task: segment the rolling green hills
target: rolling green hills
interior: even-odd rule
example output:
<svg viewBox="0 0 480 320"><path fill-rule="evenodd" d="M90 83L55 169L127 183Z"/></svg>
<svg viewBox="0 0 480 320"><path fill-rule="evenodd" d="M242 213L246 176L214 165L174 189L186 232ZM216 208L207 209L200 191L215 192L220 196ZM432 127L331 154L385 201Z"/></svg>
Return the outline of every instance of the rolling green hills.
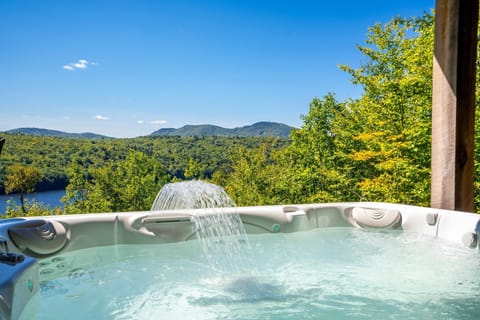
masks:
<svg viewBox="0 0 480 320"><path fill-rule="evenodd" d="M24 128L18 128L5 131L6 133L13 134L18 134L38 136L58 137L63 138L72 138L93 139L100 139L109 138L109 137L102 135L88 132L84 133L71 133L55 130L46 129L40 128L26 127Z"/></svg>
<svg viewBox="0 0 480 320"><path fill-rule="evenodd" d="M178 129L172 128L163 128L153 132L149 136L161 136L198 137L216 136L217 137L268 137L289 138L290 132L294 128L284 124L272 122L258 122L253 124L230 129L214 125L186 125ZM98 134L88 132L84 133L71 133L55 130L46 129L40 128L27 127L23 128L18 128L5 131L6 133L13 134L66 138L97 139L105 139L110 137Z"/></svg>
<svg viewBox="0 0 480 320"><path fill-rule="evenodd" d="M272 122L258 122L251 125L244 126L231 129L213 125L187 125L177 129L171 128L163 128L156 131L151 134L153 136L201 136L238 137L273 137L288 138L293 128L284 124Z"/></svg>

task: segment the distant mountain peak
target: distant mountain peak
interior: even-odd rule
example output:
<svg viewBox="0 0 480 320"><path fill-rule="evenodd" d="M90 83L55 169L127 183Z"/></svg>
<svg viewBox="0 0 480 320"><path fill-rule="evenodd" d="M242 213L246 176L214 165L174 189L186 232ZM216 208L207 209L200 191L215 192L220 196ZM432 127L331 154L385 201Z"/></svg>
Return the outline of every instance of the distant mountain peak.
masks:
<svg viewBox="0 0 480 320"><path fill-rule="evenodd" d="M40 136L62 137L67 138L73 138L94 139L98 139L111 138L106 136L98 134L88 132L82 133L70 133L57 130L46 129L42 128L28 127L24 127L22 128L18 128L5 131L6 133L15 134L33 135Z"/></svg>
<svg viewBox="0 0 480 320"><path fill-rule="evenodd" d="M197 136L201 137L206 136L235 137L265 137L269 136L273 137L288 138L293 127L280 123L264 121L260 121L251 125L247 125L230 129L215 125L208 124L196 125L186 125L180 128L162 128L151 133L150 136ZM4 131L5 133L14 134L70 138L89 139L105 139L110 137L98 134L88 132L82 133L69 133L63 131L31 127L23 127Z"/></svg>
<svg viewBox="0 0 480 320"><path fill-rule="evenodd" d="M212 136L235 137L264 137L269 136L273 137L288 138L293 127L281 123L262 121L253 124L230 129L215 125L204 124L200 125L186 125L177 129L171 128L162 128L152 133L151 136Z"/></svg>

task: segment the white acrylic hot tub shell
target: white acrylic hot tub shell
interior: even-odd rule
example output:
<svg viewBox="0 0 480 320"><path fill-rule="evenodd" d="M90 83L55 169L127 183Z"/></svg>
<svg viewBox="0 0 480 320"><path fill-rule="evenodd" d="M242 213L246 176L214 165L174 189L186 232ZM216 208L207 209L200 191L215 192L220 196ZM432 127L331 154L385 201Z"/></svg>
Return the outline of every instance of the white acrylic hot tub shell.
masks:
<svg viewBox="0 0 480 320"><path fill-rule="evenodd" d="M85 248L121 244L157 244L195 239L195 234L190 219L190 215L231 214L239 213L247 233L295 232L317 228L340 227L392 228L424 236L435 237L467 246L471 248L477 248L480 215L469 213L394 204L361 202L352 203L305 204L206 209L111 213L54 216L44 217L30 217L23 219L0 220L0 253L8 252L26 256L26 261L13 265L0 262L0 319L17 319L25 305L38 294L38 267L35 259L42 259L58 254ZM34 289L26 291L24 287L25 281L32 281ZM13 294L17 291L23 294Z"/></svg>

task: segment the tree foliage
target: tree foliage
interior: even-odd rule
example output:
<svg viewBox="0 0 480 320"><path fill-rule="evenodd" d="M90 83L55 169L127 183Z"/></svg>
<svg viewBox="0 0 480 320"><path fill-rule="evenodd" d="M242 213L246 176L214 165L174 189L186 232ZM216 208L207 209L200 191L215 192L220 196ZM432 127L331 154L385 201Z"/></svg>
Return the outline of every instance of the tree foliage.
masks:
<svg viewBox="0 0 480 320"><path fill-rule="evenodd" d="M275 142L262 144L257 149L248 149L244 147L240 147L230 154L231 166L228 172L220 172L212 178L212 182L223 185L226 191L232 198L237 205L242 206L250 205L254 204L258 205L277 204L279 200L279 194L277 189L276 191L278 175L278 166L275 160L276 149L275 148Z"/></svg>
<svg viewBox="0 0 480 320"><path fill-rule="evenodd" d="M322 98L314 98L310 105L309 113L303 117L304 123L302 127L292 133L292 144L285 149L280 158L283 165L282 192L285 201L297 203L302 202L318 202L337 201L349 198L354 190L346 186L348 178L347 172L342 172L338 170L340 164L336 144L337 137L334 131L334 123L337 115L343 112L344 106L336 100L333 94L329 94Z"/></svg>
<svg viewBox="0 0 480 320"><path fill-rule="evenodd" d="M24 199L24 204L17 204L13 201L7 199L6 211L4 216L0 215L0 218L11 218L27 216L41 216L56 215L60 215L64 213L63 209L59 207L51 207L43 203L39 202L34 199Z"/></svg>
<svg viewBox="0 0 480 320"><path fill-rule="evenodd" d="M8 173L5 182L5 189L6 193L18 193L20 199L22 211L25 215L27 209L25 205L24 194L31 193L35 191L35 185L39 182L41 178L41 174L40 170L33 166L26 166L19 164L14 164L6 169Z"/></svg>
<svg viewBox="0 0 480 320"><path fill-rule="evenodd" d="M190 158L198 164L196 175L209 179L216 171L228 166L230 152L240 146L248 148L256 148L265 141L271 141L273 138L265 138L251 137L247 138L231 137L144 137L124 139L86 139L6 134L3 135L7 142L0 158L0 193L4 192L4 183L6 176L6 168L12 164L33 165L41 170L43 174L42 179L35 189L40 190L63 189L69 182L67 168L72 161L79 163L79 168L88 179L90 169L102 167L109 163L124 160L130 150L138 151L152 157L160 163L170 177L183 180L190 165ZM280 148L288 144L288 140L279 139L276 144Z"/></svg>
<svg viewBox="0 0 480 320"><path fill-rule="evenodd" d="M353 83L363 88L360 98L338 102L333 94L328 94L322 98L313 98L308 114L304 116L302 127L291 134L291 144L275 156L275 168L260 168L257 162L247 162L245 156L234 159L230 177L223 180L231 180L227 185L229 190L242 189L255 190L251 186L264 180L263 174L258 170L273 171L275 179L270 180L274 185L257 190L264 192L258 199L277 199L282 202L296 203L301 202L354 201L362 200L383 201L421 205L429 205L430 170L431 98L433 47L433 18L429 13L419 18L404 19L397 16L385 24L377 24L369 29L365 45L358 47L365 59L359 69L341 65L341 69L349 73ZM237 177L249 177L250 189ZM260 204L261 200L250 198L251 204ZM233 181L238 181L238 186L232 186ZM242 192L235 192L238 199ZM255 160L255 154L249 157ZM259 155L264 151L259 149Z"/></svg>
<svg viewBox="0 0 480 320"><path fill-rule="evenodd" d="M201 164L200 162L193 159L193 158L189 158L188 166L185 170L184 175L186 179L195 179L197 180L205 178L204 174L206 167L206 166Z"/></svg>
<svg viewBox="0 0 480 320"><path fill-rule="evenodd" d="M134 211L149 210L157 193L163 184L167 182L167 176L164 170L158 162L154 159L141 152L135 151L130 151L124 160L112 162L103 167L90 169L89 173L92 179L87 179L78 163L74 162L69 166L68 171L70 175L70 183L67 188L65 197L61 200L65 203L65 213L103 212Z"/></svg>
<svg viewBox="0 0 480 320"><path fill-rule="evenodd" d="M366 46L359 46L360 51L366 56L367 60L358 70L345 66L341 67L351 74L353 82L363 87L363 93L360 98L349 102L344 114L336 117L334 131L339 139L355 141L349 149L349 159L353 170L363 175L356 178L362 198L374 201L383 201L422 205L428 205L429 201L430 170L431 112L433 44L433 17L426 13L422 18L405 19L398 17L383 25L378 24L371 28L367 37Z"/></svg>

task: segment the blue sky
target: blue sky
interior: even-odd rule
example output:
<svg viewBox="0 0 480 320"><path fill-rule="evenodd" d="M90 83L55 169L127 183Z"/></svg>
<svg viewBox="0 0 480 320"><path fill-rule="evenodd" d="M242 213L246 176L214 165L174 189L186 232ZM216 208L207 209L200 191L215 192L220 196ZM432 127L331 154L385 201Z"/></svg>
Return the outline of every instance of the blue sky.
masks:
<svg viewBox="0 0 480 320"><path fill-rule="evenodd" d="M162 127L180 127L186 124L213 124L231 128L251 124L258 121L273 121L301 127L301 114L306 114L311 99L333 91L339 100L358 96L359 89L350 84L348 75L337 68L340 63L358 67L363 60L355 45L364 43L367 28L377 22L385 22L394 16L418 16L434 7L434 0L345 1L269 0L218 1L214 0L132 0L98 1L17 0L0 2L0 131L21 127L37 127L73 132L93 132L116 137L134 137L148 134Z"/></svg>

